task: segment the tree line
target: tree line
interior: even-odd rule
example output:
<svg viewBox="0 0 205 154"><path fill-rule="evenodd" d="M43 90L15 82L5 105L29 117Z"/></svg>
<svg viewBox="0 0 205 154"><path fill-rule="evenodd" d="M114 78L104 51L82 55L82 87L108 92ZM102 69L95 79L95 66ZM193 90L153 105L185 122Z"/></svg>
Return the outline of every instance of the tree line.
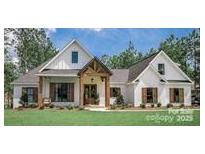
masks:
<svg viewBox="0 0 205 154"><path fill-rule="evenodd" d="M20 28L14 29L10 28L6 28L5 30L4 28L4 94L5 102L9 105L11 105L12 97L13 87L11 83L21 75L29 71L43 63L57 54L58 51L56 49L50 39L46 34L46 33L45 29L39 28L40 29L32 28Z"/></svg>

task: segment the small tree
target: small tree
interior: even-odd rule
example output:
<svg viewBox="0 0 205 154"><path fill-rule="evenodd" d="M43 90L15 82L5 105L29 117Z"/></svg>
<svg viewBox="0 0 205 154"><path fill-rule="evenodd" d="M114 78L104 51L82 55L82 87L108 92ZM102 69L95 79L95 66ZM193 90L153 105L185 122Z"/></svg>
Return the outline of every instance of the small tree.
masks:
<svg viewBox="0 0 205 154"><path fill-rule="evenodd" d="M20 98L19 104L23 105L21 106L24 107L28 104L27 101L27 93L23 92L22 96Z"/></svg>
<svg viewBox="0 0 205 154"><path fill-rule="evenodd" d="M119 94L118 96L117 94L116 101L115 100L116 104L120 105L124 105L125 102L124 101L123 95Z"/></svg>

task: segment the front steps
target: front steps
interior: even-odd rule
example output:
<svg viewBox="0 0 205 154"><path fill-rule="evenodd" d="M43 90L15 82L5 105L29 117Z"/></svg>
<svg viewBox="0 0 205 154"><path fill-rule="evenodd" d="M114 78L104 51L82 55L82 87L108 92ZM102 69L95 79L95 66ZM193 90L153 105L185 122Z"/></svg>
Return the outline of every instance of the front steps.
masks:
<svg viewBox="0 0 205 154"><path fill-rule="evenodd" d="M88 105L87 107L86 105L84 109L86 110L93 111L108 111L107 108L101 106L95 105Z"/></svg>

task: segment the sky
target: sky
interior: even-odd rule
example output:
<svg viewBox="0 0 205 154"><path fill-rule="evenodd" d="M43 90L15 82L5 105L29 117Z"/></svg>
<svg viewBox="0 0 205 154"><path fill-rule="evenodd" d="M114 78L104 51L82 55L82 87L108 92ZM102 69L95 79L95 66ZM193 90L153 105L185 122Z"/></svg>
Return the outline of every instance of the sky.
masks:
<svg viewBox="0 0 205 154"><path fill-rule="evenodd" d="M118 54L127 48L129 41L133 42L136 49L141 52L146 53L151 48L158 48L161 42L166 39L169 35L173 34L177 37L181 37L186 36L194 29L192 28L137 28L56 28L47 28L46 31L51 40L54 44L57 49L61 50L69 41L73 39L77 39L94 55L99 57L105 54L110 55Z"/></svg>

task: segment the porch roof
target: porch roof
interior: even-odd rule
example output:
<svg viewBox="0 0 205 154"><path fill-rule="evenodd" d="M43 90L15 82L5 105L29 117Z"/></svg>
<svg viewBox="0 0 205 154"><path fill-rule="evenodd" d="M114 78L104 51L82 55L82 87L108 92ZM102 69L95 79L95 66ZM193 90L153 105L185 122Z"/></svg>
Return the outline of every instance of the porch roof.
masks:
<svg viewBox="0 0 205 154"><path fill-rule="evenodd" d="M35 75L42 76L78 76L78 73L80 69L47 69L49 70L44 70L41 72Z"/></svg>

